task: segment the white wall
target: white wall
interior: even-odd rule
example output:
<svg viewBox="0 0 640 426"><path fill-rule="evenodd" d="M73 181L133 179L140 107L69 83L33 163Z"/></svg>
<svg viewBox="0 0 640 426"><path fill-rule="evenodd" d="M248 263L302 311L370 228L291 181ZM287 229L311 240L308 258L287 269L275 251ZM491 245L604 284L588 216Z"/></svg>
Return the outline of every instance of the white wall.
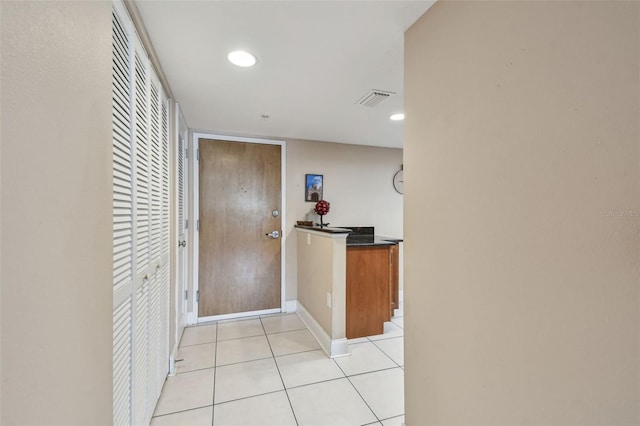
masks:
<svg viewBox="0 0 640 426"><path fill-rule="evenodd" d="M2 367L1 425L21 424L103 425L112 423L112 209L111 78L111 1L60 2L1 1L1 26L1 207L0 231Z"/></svg>
<svg viewBox="0 0 640 426"><path fill-rule="evenodd" d="M392 183L393 176L402 163L402 149L372 147L303 140L288 139L286 143L287 157L286 163L287 171L287 222L284 226L283 235L286 240L286 300L295 300L297 296L297 246L294 226L297 220L304 220L306 213L313 209L315 203L304 201L305 189L305 174L311 173L324 175L323 197L331 203L329 213L323 218L333 226L375 226L377 235L393 237L402 237L403 231L402 208L403 196L395 192Z"/></svg>
<svg viewBox="0 0 640 426"><path fill-rule="evenodd" d="M439 1L407 31L405 41L405 278L406 421L408 425L640 425L640 2L467 2Z"/></svg>

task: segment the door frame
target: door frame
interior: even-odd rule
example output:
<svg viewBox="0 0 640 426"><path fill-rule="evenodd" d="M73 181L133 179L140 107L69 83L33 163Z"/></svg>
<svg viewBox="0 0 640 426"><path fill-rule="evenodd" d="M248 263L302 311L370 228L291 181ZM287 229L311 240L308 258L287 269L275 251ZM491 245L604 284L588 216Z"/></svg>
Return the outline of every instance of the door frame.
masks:
<svg viewBox="0 0 640 426"><path fill-rule="evenodd" d="M193 182L191 191L193 225L190 231L193 243L192 269L193 273L192 309L189 316L189 324L195 324L205 322L284 312L286 304L285 276L286 272L285 266L286 256L285 241L283 229L280 230L281 270L280 278L281 298L280 308L203 317L198 317L198 302L197 298L199 286L198 280L199 270L199 233L197 228L199 219L199 161L198 157L199 139L210 139L231 142L277 145L281 146L281 228L285 228L286 220L286 141L278 140L233 136L207 133L193 132L192 137L192 149L194 160L191 166Z"/></svg>

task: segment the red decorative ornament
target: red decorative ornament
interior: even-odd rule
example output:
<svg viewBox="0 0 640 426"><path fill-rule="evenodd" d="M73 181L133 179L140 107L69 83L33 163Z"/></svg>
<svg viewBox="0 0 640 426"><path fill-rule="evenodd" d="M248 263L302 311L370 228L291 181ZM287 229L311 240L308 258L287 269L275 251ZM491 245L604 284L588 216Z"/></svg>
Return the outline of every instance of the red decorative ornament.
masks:
<svg viewBox="0 0 640 426"><path fill-rule="evenodd" d="M327 214L329 212L330 208L330 203L324 200L321 200L316 203L314 211L319 215L320 215L320 227L322 227L328 225L323 223L323 216Z"/></svg>

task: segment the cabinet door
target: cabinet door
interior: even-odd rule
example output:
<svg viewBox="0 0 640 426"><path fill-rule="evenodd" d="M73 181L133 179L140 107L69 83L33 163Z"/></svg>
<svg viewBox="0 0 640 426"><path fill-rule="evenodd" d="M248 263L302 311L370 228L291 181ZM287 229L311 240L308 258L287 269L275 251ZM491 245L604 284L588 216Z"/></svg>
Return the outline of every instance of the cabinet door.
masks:
<svg viewBox="0 0 640 426"><path fill-rule="evenodd" d="M354 338L382 334L384 330L384 322L389 321L390 305L389 291L390 263L390 255L389 246L368 246L364 247L347 247L346 284L346 332L347 338Z"/></svg>
<svg viewBox="0 0 640 426"><path fill-rule="evenodd" d="M389 249L390 275L389 277L390 305L390 312L389 317L391 318L394 314L394 310L399 308L399 245L392 245Z"/></svg>

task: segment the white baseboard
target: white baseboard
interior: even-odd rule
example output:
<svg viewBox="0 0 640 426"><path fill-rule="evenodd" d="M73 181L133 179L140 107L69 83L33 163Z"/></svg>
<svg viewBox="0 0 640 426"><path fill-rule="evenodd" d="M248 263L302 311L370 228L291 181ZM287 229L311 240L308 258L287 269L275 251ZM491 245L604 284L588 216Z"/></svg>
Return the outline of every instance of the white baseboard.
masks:
<svg viewBox="0 0 640 426"><path fill-rule="evenodd" d="M171 355L170 353L169 366L169 371L168 375L171 376L175 376L177 372L176 369L176 361L178 349L178 345L176 344L173 349Z"/></svg>
<svg viewBox="0 0 640 426"><path fill-rule="evenodd" d="M297 313L325 352L330 358L334 358L349 355L348 344L346 338L332 340L330 336L326 333L322 327L304 307L301 303L297 302Z"/></svg>
<svg viewBox="0 0 640 426"><path fill-rule="evenodd" d="M399 290L399 302L403 302L404 300L404 292L403 290Z"/></svg>
<svg viewBox="0 0 640 426"><path fill-rule="evenodd" d="M284 311L285 313L289 313L296 312L297 310L297 300L291 300L289 301L285 301Z"/></svg>

